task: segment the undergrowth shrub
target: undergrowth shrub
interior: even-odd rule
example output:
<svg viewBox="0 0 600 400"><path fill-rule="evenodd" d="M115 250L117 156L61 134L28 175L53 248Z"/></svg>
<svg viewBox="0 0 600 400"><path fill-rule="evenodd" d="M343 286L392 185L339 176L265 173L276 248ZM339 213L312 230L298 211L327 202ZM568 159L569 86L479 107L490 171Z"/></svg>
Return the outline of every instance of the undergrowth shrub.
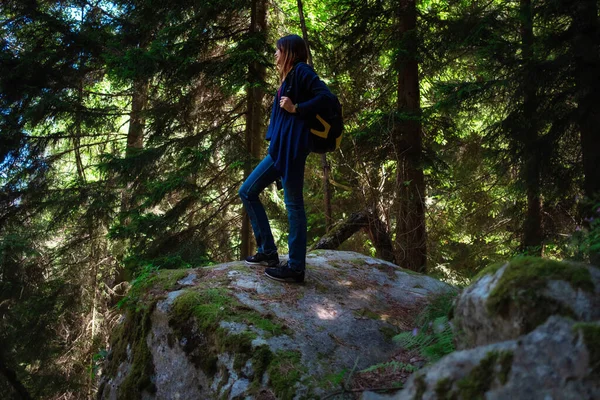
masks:
<svg viewBox="0 0 600 400"><path fill-rule="evenodd" d="M455 350L452 327L449 321L457 291L434 296L421 313L416 317L415 321L416 327L411 331L400 333L393 338L399 345L407 349L416 351L422 356L430 362L434 362Z"/></svg>

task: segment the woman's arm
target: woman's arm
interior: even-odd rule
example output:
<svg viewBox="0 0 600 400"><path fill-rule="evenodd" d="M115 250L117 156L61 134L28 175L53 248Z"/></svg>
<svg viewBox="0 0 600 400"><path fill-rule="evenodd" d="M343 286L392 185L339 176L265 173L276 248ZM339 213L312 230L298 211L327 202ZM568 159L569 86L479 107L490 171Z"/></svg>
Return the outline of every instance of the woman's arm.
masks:
<svg viewBox="0 0 600 400"><path fill-rule="evenodd" d="M309 65L304 64L298 66L295 71L297 82L297 88L305 93L309 91L311 98L308 100L298 104L297 111L300 116L304 117L314 115L328 107L333 99L333 95L324 83L320 79Z"/></svg>

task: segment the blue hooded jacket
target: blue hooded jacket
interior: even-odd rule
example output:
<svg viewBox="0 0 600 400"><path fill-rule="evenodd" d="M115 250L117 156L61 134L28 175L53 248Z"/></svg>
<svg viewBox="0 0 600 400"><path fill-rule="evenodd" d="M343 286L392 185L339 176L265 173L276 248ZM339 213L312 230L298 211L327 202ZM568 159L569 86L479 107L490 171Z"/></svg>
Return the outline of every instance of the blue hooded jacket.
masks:
<svg viewBox="0 0 600 400"><path fill-rule="evenodd" d="M270 142L268 153L274 161L274 166L280 173L284 181L295 174L289 174L296 169L305 167L303 162L299 164L294 161L311 150L311 135L309 131L309 120L316 115L318 111L327 107L334 98L328 88L320 79L313 69L308 64L300 62L288 74L274 99L270 122L266 135L266 140ZM279 101L282 96L289 97L293 103L298 105L297 113L289 113L279 106Z"/></svg>

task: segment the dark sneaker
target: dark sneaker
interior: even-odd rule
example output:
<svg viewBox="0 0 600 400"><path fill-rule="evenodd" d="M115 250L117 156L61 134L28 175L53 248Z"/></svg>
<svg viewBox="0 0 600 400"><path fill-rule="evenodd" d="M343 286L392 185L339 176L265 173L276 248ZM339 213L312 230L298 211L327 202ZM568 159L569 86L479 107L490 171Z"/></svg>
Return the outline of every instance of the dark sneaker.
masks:
<svg viewBox="0 0 600 400"><path fill-rule="evenodd" d="M294 283L304 283L305 271L299 272L290 268L287 262L284 262L275 267L265 268L265 274L268 278L279 281L283 282Z"/></svg>
<svg viewBox="0 0 600 400"><path fill-rule="evenodd" d="M268 255L260 252L252 256L246 257L246 263L252 265L262 265L270 267L277 266L279 263L279 258L277 252Z"/></svg>

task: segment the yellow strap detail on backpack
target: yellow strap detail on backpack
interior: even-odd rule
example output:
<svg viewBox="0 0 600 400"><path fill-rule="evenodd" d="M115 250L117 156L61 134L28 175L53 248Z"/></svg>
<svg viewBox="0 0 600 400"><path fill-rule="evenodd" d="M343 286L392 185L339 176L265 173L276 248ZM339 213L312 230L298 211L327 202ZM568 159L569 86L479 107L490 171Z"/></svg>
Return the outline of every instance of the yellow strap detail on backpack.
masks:
<svg viewBox="0 0 600 400"><path fill-rule="evenodd" d="M315 129L310 129L311 133L323 138L326 139L330 130L331 126L331 125L324 120L321 116L317 114L316 117L322 124L324 126L324 130L320 131Z"/></svg>

